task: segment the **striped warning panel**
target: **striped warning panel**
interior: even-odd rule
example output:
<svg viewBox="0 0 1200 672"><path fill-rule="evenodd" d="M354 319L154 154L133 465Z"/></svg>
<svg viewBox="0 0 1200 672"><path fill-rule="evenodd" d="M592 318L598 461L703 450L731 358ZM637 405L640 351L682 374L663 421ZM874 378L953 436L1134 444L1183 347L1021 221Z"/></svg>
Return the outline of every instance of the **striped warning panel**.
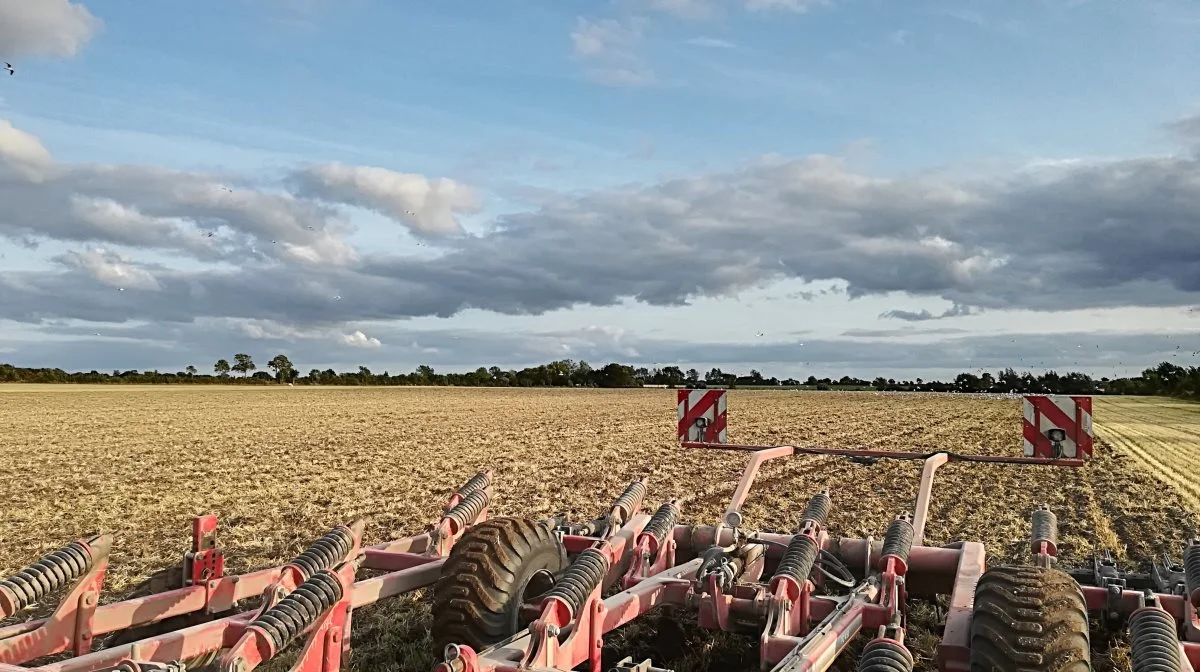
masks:
<svg viewBox="0 0 1200 672"><path fill-rule="evenodd" d="M1023 430L1025 455L1033 457L1056 457L1054 445L1049 430L1060 429L1066 434L1060 444L1061 451L1057 457L1072 458L1091 458L1093 451L1092 396L1040 395L1025 395L1024 400L1024 411Z"/></svg>
<svg viewBox="0 0 1200 672"><path fill-rule="evenodd" d="M693 390L679 389L677 395L678 441L693 441L713 443L727 443L726 391L698 389Z"/></svg>

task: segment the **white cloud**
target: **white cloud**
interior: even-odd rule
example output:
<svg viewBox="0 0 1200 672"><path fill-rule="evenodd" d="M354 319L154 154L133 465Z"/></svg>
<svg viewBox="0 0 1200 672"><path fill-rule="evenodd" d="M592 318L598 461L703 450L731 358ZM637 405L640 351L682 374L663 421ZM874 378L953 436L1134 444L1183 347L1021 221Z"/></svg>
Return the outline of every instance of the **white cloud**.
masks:
<svg viewBox="0 0 1200 672"><path fill-rule="evenodd" d="M66 265L86 271L92 278L108 286L122 290L135 290L158 291L163 288L154 275L118 254L100 249L69 252L60 260Z"/></svg>
<svg viewBox="0 0 1200 672"><path fill-rule="evenodd" d="M40 182L45 179L54 162L51 154L36 137L16 128L8 120L0 119L0 177L5 167L29 182Z"/></svg>
<svg viewBox="0 0 1200 672"><path fill-rule="evenodd" d="M709 48L726 49L731 49L737 47L732 42L718 38L700 36L689 39L685 41L689 45Z"/></svg>
<svg viewBox="0 0 1200 672"><path fill-rule="evenodd" d="M578 16L576 27L571 35L575 56L588 63L587 74L595 82L612 86L644 86L656 82L655 74L640 58L637 51L644 39L647 22L642 17L633 17L622 20L612 19L590 19Z"/></svg>
<svg viewBox="0 0 1200 672"><path fill-rule="evenodd" d="M364 207L381 213L403 224L417 234L427 236L449 236L464 233L457 216L479 212L480 204L474 189L448 178L432 179L417 174L401 173L378 167L350 166L339 163L329 163L305 168L295 172L291 178L300 193L329 201Z"/></svg>
<svg viewBox="0 0 1200 672"><path fill-rule="evenodd" d="M0 0L0 58L13 59L25 55L69 57L76 55L103 25L84 5L64 0Z"/></svg>
<svg viewBox="0 0 1200 672"><path fill-rule="evenodd" d="M351 347L360 348L375 349L381 347L382 343L379 339L367 336L364 332L357 330L350 334L342 334L341 339L342 343Z"/></svg>

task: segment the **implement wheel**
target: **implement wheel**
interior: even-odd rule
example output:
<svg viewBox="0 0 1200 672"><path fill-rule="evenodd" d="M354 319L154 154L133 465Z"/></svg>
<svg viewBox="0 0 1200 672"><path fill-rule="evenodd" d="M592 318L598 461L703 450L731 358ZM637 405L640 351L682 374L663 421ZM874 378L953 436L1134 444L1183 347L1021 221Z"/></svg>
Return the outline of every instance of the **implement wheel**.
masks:
<svg viewBox="0 0 1200 672"><path fill-rule="evenodd" d="M106 648L118 646L204 623L229 615L232 611L219 614L207 614L202 611L167 618L158 622L126 629L112 634L106 643ZM177 565L156 572L147 579L136 586L126 599L140 598L184 587L184 574L182 565ZM215 664L222 651L218 650L213 652L182 661L188 670L203 670Z"/></svg>
<svg viewBox="0 0 1200 672"><path fill-rule="evenodd" d="M1091 669L1088 614L1081 588L1071 576L1059 570L1028 566L1000 566L988 570L981 577L976 588L970 639L971 672L1087 672Z"/></svg>
<svg viewBox="0 0 1200 672"><path fill-rule="evenodd" d="M568 565L566 550L547 525L519 518L497 518L482 522L468 529L454 546L442 568L441 577L434 587L432 637L436 652L440 653L447 644L466 644L478 651L511 636L528 625L521 615L521 607L524 602L550 590L553 578Z"/></svg>

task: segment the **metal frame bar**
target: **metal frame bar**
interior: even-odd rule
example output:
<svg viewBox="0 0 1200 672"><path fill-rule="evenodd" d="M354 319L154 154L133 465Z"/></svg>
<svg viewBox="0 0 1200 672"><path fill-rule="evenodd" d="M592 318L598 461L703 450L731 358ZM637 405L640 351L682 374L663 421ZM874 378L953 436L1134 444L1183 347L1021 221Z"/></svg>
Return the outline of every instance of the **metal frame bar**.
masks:
<svg viewBox="0 0 1200 672"><path fill-rule="evenodd" d="M110 668L124 662L163 663L200 656L236 644L252 621L297 586L299 576L293 563L233 576L219 576L223 560L215 545L215 516L198 516L193 522L193 547L185 556L185 570L199 554L202 562L196 571L208 570L212 578L203 583L96 607L112 538L106 535L92 540L94 561L51 617L0 628L0 672L90 672ZM486 519L492 491L492 473L485 470L462 487L445 503L441 520L424 533L360 549L361 522L346 527L354 541L344 561L354 560L350 581L359 568L388 573L348 584L347 607L358 607L434 584L447 554L465 527ZM233 608L239 600L264 596L262 607L89 654L91 642L98 636L193 613L219 613ZM329 646L312 646L310 641L296 667L311 666L323 660L326 669L336 671L340 658L332 660ZM335 618L332 627L320 617L305 629L305 634L315 628L348 634L350 614ZM76 657L32 668L19 665L70 649L74 650ZM467 498L463 492L476 480L475 490L484 494L472 503L460 506ZM348 652L348 638L339 646Z"/></svg>

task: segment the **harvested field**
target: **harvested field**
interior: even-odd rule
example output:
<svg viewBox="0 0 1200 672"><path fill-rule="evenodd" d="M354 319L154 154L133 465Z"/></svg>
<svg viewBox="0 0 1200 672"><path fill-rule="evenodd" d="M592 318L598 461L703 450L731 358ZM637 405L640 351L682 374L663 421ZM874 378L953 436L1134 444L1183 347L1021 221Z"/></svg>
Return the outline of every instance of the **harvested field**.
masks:
<svg viewBox="0 0 1200 672"><path fill-rule="evenodd" d="M1146 470L1157 475L1182 495L1192 511L1200 511L1200 480L1197 476L1197 470L1200 466L1200 404L1173 399L1145 397L1098 398L1095 402L1097 432L1105 442L1130 456Z"/></svg>
<svg viewBox="0 0 1200 672"><path fill-rule="evenodd" d="M154 571L177 562L188 544L189 516L206 511L220 515L229 571L243 571L286 561L330 526L360 515L367 520L366 543L417 533L437 515L445 496L479 468L494 468L498 487L492 515L548 516L565 510L578 519L591 518L634 477L650 476L650 507L671 496L685 496L684 521L715 523L744 465L745 455L681 450L674 444L674 391L508 390L390 388L124 387L0 387L0 576L67 541L100 529L117 535L106 585L111 600ZM987 544L990 562L1026 558L1029 513L1038 503L1048 502L1060 516L1060 553L1068 563L1084 562L1095 544L1113 547L1117 558L1135 564L1165 550L1176 552L1197 529L1196 507L1147 472L1141 461L1099 447L1096 461L1085 469L950 464L939 471L926 543L973 539ZM932 450L1015 455L1020 453L1020 401L953 396L733 391L730 398L730 439L736 442ZM790 531L810 494L830 486L835 503L829 523L834 534L880 536L889 520L912 505L920 464L884 461L869 467L834 458L800 457L765 465L745 510L748 525L775 531ZM365 608L355 616L355 648L351 669L430 670L427 605L418 597ZM656 658L656 663L678 669L756 669L756 649L750 639L688 632L686 636L704 650L685 659ZM921 669L931 669L934 622L923 622L912 633ZM1104 401L1095 412L1104 438L1120 435L1105 415L1126 412ZM628 645L654 656L641 623L622 634ZM1098 671L1114 665L1098 660Z"/></svg>

